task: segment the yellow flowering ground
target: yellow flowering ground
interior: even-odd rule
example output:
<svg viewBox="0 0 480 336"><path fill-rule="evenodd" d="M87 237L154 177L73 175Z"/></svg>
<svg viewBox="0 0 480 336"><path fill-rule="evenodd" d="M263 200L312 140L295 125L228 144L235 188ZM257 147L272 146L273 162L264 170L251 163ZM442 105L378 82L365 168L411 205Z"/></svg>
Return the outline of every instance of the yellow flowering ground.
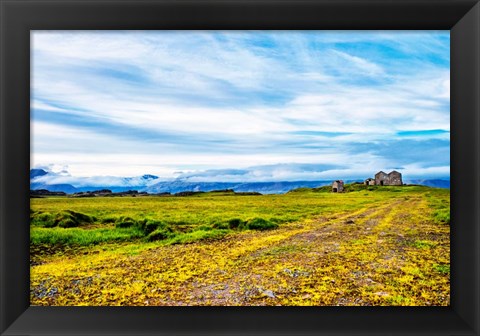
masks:
<svg viewBox="0 0 480 336"><path fill-rule="evenodd" d="M282 195L240 196L222 194L181 197L96 198L82 199L56 198L32 199L31 246L31 305L137 305L293 305L412 305L417 306L450 305L450 290L449 191L415 186L372 188L358 187L349 192L334 195L321 189L303 190ZM158 240L149 239L150 235L101 220L110 216L127 216L138 223L143 218L159 219L168 234ZM87 223L74 228L44 227L35 215L70 210L92 216ZM264 230L254 229L252 218L263 218L274 226ZM94 238L75 240L74 235L81 234L97 232ZM245 223L243 229L226 225L233 219ZM100 239L96 236L107 232L110 238Z"/></svg>

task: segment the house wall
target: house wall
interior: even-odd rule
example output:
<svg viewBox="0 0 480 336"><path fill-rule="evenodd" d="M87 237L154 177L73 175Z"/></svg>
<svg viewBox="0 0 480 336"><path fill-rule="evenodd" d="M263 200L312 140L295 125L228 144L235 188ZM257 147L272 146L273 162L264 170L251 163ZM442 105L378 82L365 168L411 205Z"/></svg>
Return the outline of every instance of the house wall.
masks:
<svg viewBox="0 0 480 336"><path fill-rule="evenodd" d="M342 192L344 189L343 183L333 182L332 187L332 191L336 192ZM336 188L336 191L335 190Z"/></svg>
<svg viewBox="0 0 480 336"><path fill-rule="evenodd" d="M388 174L387 174L383 172L377 172L379 173L375 174L375 185L382 185L382 181L383 183L383 185L388 185Z"/></svg>
<svg viewBox="0 0 480 336"><path fill-rule="evenodd" d="M402 178L401 174L397 172L391 172L388 177L389 177L389 185L403 185Z"/></svg>
<svg viewBox="0 0 480 336"><path fill-rule="evenodd" d="M387 174L383 172L378 172L375 176L375 185L382 185L382 181L384 186L385 185L403 185L401 173L394 171L393 171L388 174Z"/></svg>

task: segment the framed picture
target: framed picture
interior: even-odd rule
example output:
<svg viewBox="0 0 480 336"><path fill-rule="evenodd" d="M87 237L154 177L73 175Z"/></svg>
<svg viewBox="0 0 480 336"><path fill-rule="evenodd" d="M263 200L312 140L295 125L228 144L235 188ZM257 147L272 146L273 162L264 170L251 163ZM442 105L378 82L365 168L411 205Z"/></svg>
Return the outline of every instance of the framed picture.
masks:
<svg viewBox="0 0 480 336"><path fill-rule="evenodd" d="M476 1L383 2L275 1L1 1L1 68L1 302L1 335L92 334L405 334L479 335L480 331L479 248L480 4Z"/></svg>

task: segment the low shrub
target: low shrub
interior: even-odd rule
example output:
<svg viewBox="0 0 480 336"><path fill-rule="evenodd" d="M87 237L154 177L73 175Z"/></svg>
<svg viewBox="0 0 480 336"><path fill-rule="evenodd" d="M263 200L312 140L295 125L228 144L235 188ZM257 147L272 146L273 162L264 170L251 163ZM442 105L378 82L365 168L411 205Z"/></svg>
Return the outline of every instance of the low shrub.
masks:
<svg viewBox="0 0 480 336"><path fill-rule="evenodd" d="M118 223L119 222L128 221L132 221L134 220L130 217L126 216L120 216L116 218L116 222Z"/></svg>
<svg viewBox="0 0 480 336"><path fill-rule="evenodd" d="M30 219L30 224L33 226L38 226L48 228L55 227L56 225L55 220L55 216L50 213L46 212L45 213L39 212L35 212L31 214Z"/></svg>
<svg viewBox="0 0 480 336"><path fill-rule="evenodd" d="M118 220L117 219L116 217L107 216L109 217L105 217L101 219L101 222L104 224L109 224L114 223Z"/></svg>
<svg viewBox="0 0 480 336"><path fill-rule="evenodd" d="M133 227L137 225L137 222L133 221L125 221L117 222L115 225L116 228L128 228Z"/></svg>
<svg viewBox="0 0 480 336"><path fill-rule="evenodd" d="M216 222L215 221L212 225L213 228L215 229L228 230L230 228L228 223Z"/></svg>
<svg viewBox="0 0 480 336"><path fill-rule="evenodd" d="M163 222L156 220L146 220L144 225L143 228L142 228L146 235L148 235L153 232L159 228L166 228L166 224L163 223Z"/></svg>
<svg viewBox="0 0 480 336"><path fill-rule="evenodd" d="M33 226L38 226L48 228L57 227L66 228L77 227L82 225L87 224L93 223L96 219L94 217L81 213L69 210L61 211L55 214L48 213L36 212L32 213L30 217L30 224Z"/></svg>
<svg viewBox="0 0 480 336"><path fill-rule="evenodd" d="M260 231L273 229L278 228L278 224L272 222L264 219L262 218L255 218L253 219L248 221L246 227L247 229L252 230L260 230Z"/></svg>
<svg viewBox="0 0 480 336"><path fill-rule="evenodd" d="M170 238L171 238L175 235L172 231L167 228L159 228L152 232L147 236L147 240L151 242L153 241L164 240Z"/></svg>
<svg viewBox="0 0 480 336"><path fill-rule="evenodd" d="M78 212L77 212L70 210L66 210L65 212L71 215L74 219L80 223L92 223L97 219L93 216L88 215Z"/></svg>
<svg viewBox="0 0 480 336"><path fill-rule="evenodd" d="M138 224L137 221L129 217L125 216L121 216L116 220L115 227L118 228L128 228L139 225Z"/></svg>
<svg viewBox="0 0 480 336"><path fill-rule="evenodd" d="M78 227L80 224L72 218L70 217L63 217L60 219L55 219L59 221L57 223L58 227L65 228L69 228Z"/></svg>
<svg viewBox="0 0 480 336"><path fill-rule="evenodd" d="M64 228L68 228L77 227L85 224L89 224L94 222L94 217L81 213L69 210L59 212L55 215L54 224L59 227Z"/></svg>
<svg viewBox="0 0 480 336"><path fill-rule="evenodd" d="M433 266L434 270L435 270L443 274L449 274L450 272L450 265L446 264L434 264Z"/></svg>
<svg viewBox="0 0 480 336"><path fill-rule="evenodd" d="M233 218L228 221L228 227L231 229L237 229L241 228L244 224L244 221L238 218Z"/></svg>
<svg viewBox="0 0 480 336"><path fill-rule="evenodd" d="M448 209L440 209L442 210L435 211L433 215L434 221L439 224L450 224L450 210Z"/></svg>

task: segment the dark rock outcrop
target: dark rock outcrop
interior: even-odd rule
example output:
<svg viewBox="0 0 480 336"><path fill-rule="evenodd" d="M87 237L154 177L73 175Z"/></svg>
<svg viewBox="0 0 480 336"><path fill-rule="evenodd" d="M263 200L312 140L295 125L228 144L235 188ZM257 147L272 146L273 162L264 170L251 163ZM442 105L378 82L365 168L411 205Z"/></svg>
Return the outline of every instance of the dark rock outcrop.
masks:
<svg viewBox="0 0 480 336"><path fill-rule="evenodd" d="M46 189L40 189L38 190L30 190L30 197L49 196L66 196L66 192L50 191Z"/></svg>

